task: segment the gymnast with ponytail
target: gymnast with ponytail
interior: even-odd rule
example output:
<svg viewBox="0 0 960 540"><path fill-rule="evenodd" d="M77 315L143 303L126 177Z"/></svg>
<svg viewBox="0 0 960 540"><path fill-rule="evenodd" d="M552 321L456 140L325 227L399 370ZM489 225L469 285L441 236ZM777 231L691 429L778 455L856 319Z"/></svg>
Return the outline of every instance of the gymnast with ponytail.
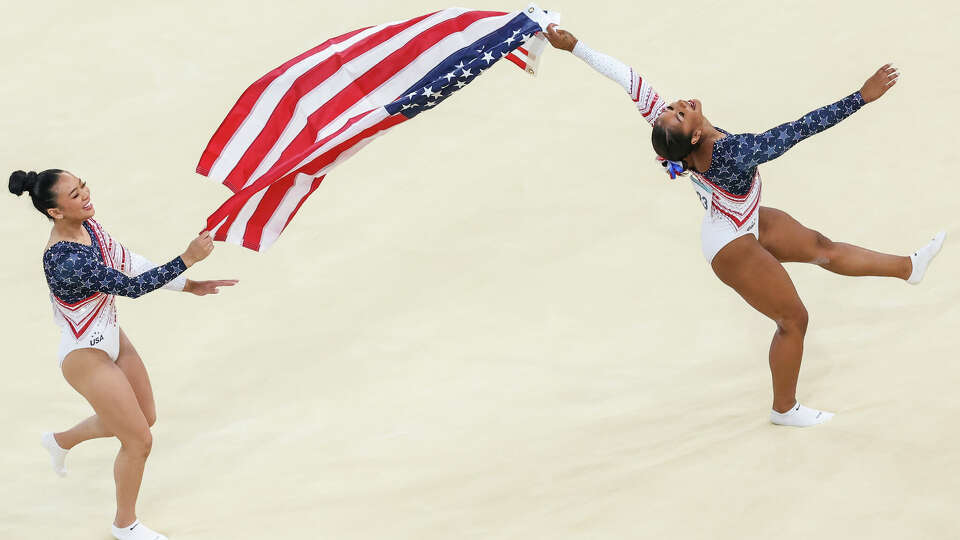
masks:
<svg viewBox="0 0 960 540"><path fill-rule="evenodd" d="M697 99L668 102L639 74L620 61L590 48L569 32L550 25L546 35L555 48L569 51L600 73L621 85L653 128L650 141L660 163L670 178L688 177L705 211L701 229L701 251L719 279L737 292L747 303L774 321L777 327L768 353L773 385L772 424L804 427L828 421L834 414L801 405L795 397L808 319L807 312L782 262L814 263L829 271L846 276L881 276L898 278L915 285L922 280L929 264L941 248L946 233L941 232L911 256L886 255L846 243L835 242L818 232L805 227L782 210L760 206L761 180L757 166L780 156L803 139L828 129L884 95L897 81L900 73L889 64L882 66L856 91L834 103L815 110L798 119L759 133L733 134L713 125L703 114L703 104Z"/></svg>

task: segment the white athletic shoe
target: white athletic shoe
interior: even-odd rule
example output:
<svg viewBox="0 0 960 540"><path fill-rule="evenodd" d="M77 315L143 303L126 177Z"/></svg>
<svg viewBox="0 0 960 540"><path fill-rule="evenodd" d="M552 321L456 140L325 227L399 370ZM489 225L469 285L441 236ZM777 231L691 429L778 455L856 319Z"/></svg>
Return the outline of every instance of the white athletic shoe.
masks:
<svg viewBox="0 0 960 540"><path fill-rule="evenodd" d="M823 423L828 421L833 418L834 413L827 412L814 409L804 406L797 402L790 410L785 413L780 413L772 409L770 415L770 420L772 424L798 427L806 427Z"/></svg>
<svg viewBox="0 0 960 540"><path fill-rule="evenodd" d="M945 239L946 233L942 231L935 235L931 241L910 256L913 267L912 273L906 282L914 285L919 284L922 280L929 265L941 249Z"/></svg>
<svg viewBox="0 0 960 540"><path fill-rule="evenodd" d="M168 540L167 537L150 529L138 520L131 524L121 528L111 525L111 531L114 537L118 540Z"/></svg>
<svg viewBox="0 0 960 540"><path fill-rule="evenodd" d="M67 473L65 467L65 458L68 451L60 447L55 438L53 432L47 432L42 435L41 442L42 446L48 451L53 469L56 474L61 477L65 477Z"/></svg>

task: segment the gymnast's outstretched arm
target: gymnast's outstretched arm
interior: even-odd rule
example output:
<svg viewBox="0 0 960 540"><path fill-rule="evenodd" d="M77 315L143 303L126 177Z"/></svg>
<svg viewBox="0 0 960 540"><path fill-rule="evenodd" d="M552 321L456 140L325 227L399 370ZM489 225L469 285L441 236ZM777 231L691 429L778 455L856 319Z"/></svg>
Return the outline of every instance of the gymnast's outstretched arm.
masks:
<svg viewBox="0 0 960 540"><path fill-rule="evenodd" d="M888 63L880 68L866 82L860 90L834 103L815 110L794 121L782 124L762 133L736 135L729 142L724 140L724 144L736 144L731 150L731 155L737 162L745 167L750 168L778 157L804 139L821 132L837 124L850 116L866 104L879 98L897 82L900 73Z"/></svg>
<svg viewBox="0 0 960 540"><path fill-rule="evenodd" d="M556 48L569 51L606 77L618 83L628 94L645 119L652 125L667 106L667 101L660 96L646 80L630 67L615 58L595 50L578 40L569 31L557 29L556 25L550 25L546 34L552 45Z"/></svg>
<svg viewBox="0 0 960 540"><path fill-rule="evenodd" d="M145 257L126 248L124 248L130 256L131 262L128 270L123 273L130 277L134 277L156 268L158 266ZM163 285L161 288L176 291L184 291L187 281L186 277L181 274Z"/></svg>
<svg viewBox="0 0 960 540"><path fill-rule="evenodd" d="M98 292L136 298L161 287L176 278L188 268L188 264L179 256L164 265L153 268L136 276L130 276L104 264L90 250L72 242L58 242L45 253L43 259L48 282L51 290L57 297L66 302L76 302Z"/></svg>
<svg viewBox="0 0 960 540"><path fill-rule="evenodd" d="M220 280L204 280L198 281L185 278L182 274L167 283L162 288L175 291L181 291L191 293L195 295L202 296L209 294L219 294L219 287L232 286L237 284L238 280L234 279ZM128 249L132 262L130 271L126 273L131 276L135 276L151 270L157 266L147 258Z"/></svg>

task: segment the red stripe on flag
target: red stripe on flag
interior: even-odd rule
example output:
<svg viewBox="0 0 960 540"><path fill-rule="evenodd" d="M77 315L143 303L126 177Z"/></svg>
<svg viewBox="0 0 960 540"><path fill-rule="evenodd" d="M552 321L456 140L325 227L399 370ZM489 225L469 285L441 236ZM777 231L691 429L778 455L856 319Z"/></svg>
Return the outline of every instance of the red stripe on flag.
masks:
<svg viewBox="0 0 960 540"><path fill-rule="evenodd" d="M283 175L286 170L298 164L292 162L281 162L267 173L252 184L238 193L246 194L243 198L231 197L215 212L209 217L207 222L209 231L225 218L229 218L227 222L220 228L215 236L215 240L225 240L226 236L225 229L229 228L242 207L252 195L276 181ZM329 141L340 135L373 111L368 111L351 119L336 132L315 143L314 148L320 148Z"/></svg>
<svg viewBox="0 0 960 540"><path fill-rule="evenodd" d="M259 251L263 227L276 211L288 189L293 186L294 180L298 174L313 174L333 163L340 155L365 139L405 121L406 117L400 114L396 114L362 131L356 135L325 152L308 163L290 172L273 185L281 184L286 186L281 193L272 193L268 192L260 202L245 227L243 246ZM322 144L315 146L319 148Z"/></svg>
<svg viewBox="0 0 960 540"><path fill-rule="evenodd" d="M393 77L424 52L449 35L463 30L480 19L504 15L499 12L471 11L433 26L412 39L402 47L393 52L330 99L308 117L306 125L282 152L279 161L285 161L294 156L302 154L304 148L312 146L318 127L325 125ZM265 155L268 150L261 150L259 156Z"/></svg>
<svg viewBox="0 0 960 540"><path fill-rule="evenodd" d="M522 69L522 70L526 70L527 64L519 59L517 56L511 53L506 56L506 59L512 62Z"/></svg>
<svg viewBox="0 0 960 540"><path fill-rule="evenodd" d="M314 180L310 189L301 199L296 206L286 221L281 232L282 233L299 210L308 197L316 190L324 179L325 179L326 174Z"/></svg>
<svg viewBox="0 0 960 540"><path fill-rule="evenodd" d="M517 48L517 50L518 50L525 55L528 55L529 57L529 53L523 46Z"/></svg>
<svg viewBox="0 0 960 540"><path fill-rule="evenodd" d="M300 209L306 200L319 186L325 178L326 175L313 179L310 189L299 199L297 204L291 212L280 231L281 235L286 228ZM262 244L263 239L261 234L254 244L252 241L249 245L245 237L244 247L258 251L263 247Z"/></svg>
<svg viewBox="0 0 960 540"><path fill-rule="evenodd" d="M225 219L227 220L218 230L214 236L215 240L222 241L226 240L227 231L233 223L242 207L252 195L264 188L274 181L278 179L278 174L282 174L283 167L292 167L296 164L283 162L252 184L224 202L215 212L208 217L207 224L207 230L211 230ZM348 129L372 111L368 111L351 119L341 129L320 141L316 142L316 148L319 148ZM237 196L244 193L243 197Z"/></svg>
<svg viewBox="0 0 960 540"><path fill-rule="evenodd" d="M263 92L274 80L298 62L331 46L347 40L371 27L365 27L330 39L318 46L305 52L266 74L249 87L241 96L213 135L202 155L197 167L197 172L205 176L209 174L211 168L233 135L241 125Z"/></svg>
<svg viewBox="0 0 960 540"><path fill-rule="evenodd" d="M225 179L224 184L235 192L241 189L283 133L296 111L299 100L305 95L335 74L347 63L377 47L434 14L429 14L388 27L331 56L299 77L291 86L275 107L263 128ZM324 124L311 127L309 119L304 129L316 133Z"/></svg>
<svg viewBox="0 0 960 540"><path fill-rule="evenodd" d="M274 176L287 168L275 168L252 184L231 197L220 206L207 220L207 228L212 229L222 222L213 238L219 241L225 241L230 228L248 201L258 192L283 179ZM312 171L316 172L333 162L339 155L370 135L389 128L406 120L403 115L398 114L387 118L332 148L305 165L282 176L295 176L301 172ZM256 246L248 246L246 230L244 236L244 246L257 249L263 225L267 222L275 209L276 205L267 213L262 200L244 229L249 230L259 222L260 226L256 234ZM323 146L327 141L355 123L369 112L353 119L337 133L316 143L314 150ZM291 167L295 163L283 163L287 167Z"/></svg>
<svg viewBox="0 0 960 540"><path fill-rule="evenodd" d="M288 192L295 184L297 174L290 174L267 188L255 211L248 221L244 229L243 246L255 250L259 250L262 238L263 228L272 216Z"/></svg>
<svg viewBox="0 0 960 540"><path fill-rule="evenodd" d="M243 205L254 193L246 194L242 191L227 199L207 220L207 230L218 229L214 235L214 240L221 241L225 241L230 227L237 216Z"/></svg>

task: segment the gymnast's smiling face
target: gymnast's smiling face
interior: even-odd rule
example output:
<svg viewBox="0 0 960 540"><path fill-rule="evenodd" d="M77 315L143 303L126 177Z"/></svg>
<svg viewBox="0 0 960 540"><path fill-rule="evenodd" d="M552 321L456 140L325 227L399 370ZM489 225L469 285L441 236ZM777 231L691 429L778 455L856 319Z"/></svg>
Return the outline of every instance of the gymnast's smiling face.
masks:
<svg viewBox="0 0 960 540"><path fill-rule="evenodd" d="M95 211L91 199L90 190L83 180L68 172L62 172L52 190L56 193L56 207L48 210L49 215L55 219L63 219L81 221L94 217Z"/></svg>
<svg viewBox="0 0 960 540"><path fill-rule="evenodd" d="M656 121L656 123L675 136L681 136L690 140L692 144L696 145L700 137L698 131L702 131L705 119L702 113L702 103L698 100L692 99L690 100L679 100L669 104Z"/></svg>

